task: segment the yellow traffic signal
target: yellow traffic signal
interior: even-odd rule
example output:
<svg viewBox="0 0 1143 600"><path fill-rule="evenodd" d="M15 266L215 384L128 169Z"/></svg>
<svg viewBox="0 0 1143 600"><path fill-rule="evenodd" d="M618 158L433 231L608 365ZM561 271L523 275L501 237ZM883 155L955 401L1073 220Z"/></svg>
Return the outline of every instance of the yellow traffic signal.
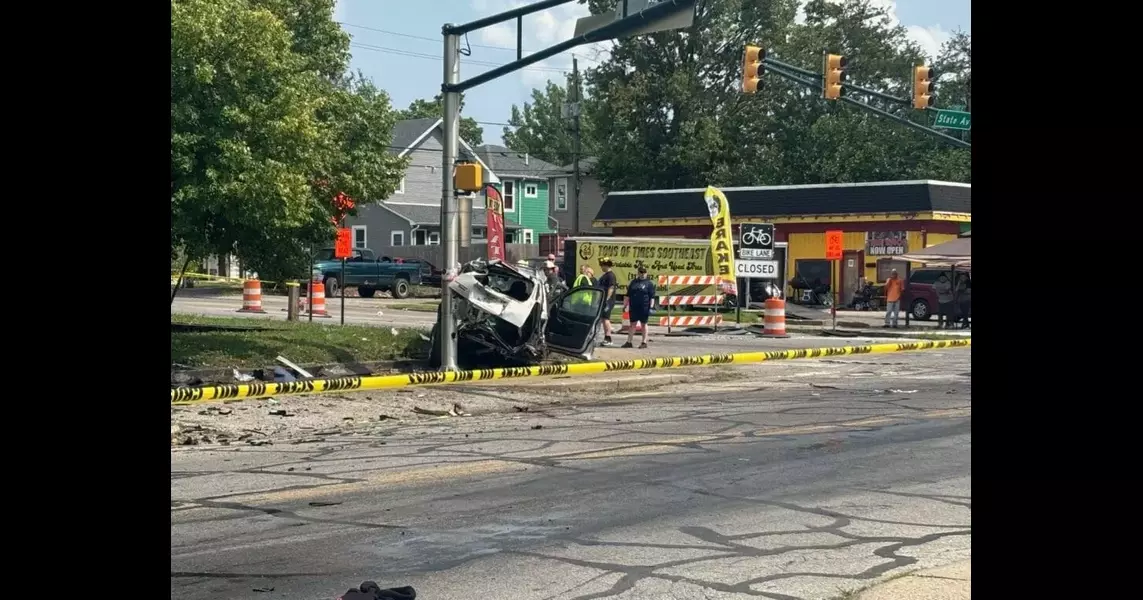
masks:
<svg viewBox="0 0 1143 600"><path fill-rule="evenodd" d="M844 93L843 83L846 81L846 75L845 68L847 64L847 60L844 56L833 54L827 54L825 58L824 73L823 98L834 100L838 100Z"/></svg>
<svg viewBox="0 0 1143 600"><path fill-rule="evenodd" d="M913 107L919 110L923 110L933 106L934 102L934 82L935 74L930 66L919 65L913 67Z"/></svg>
<svg viewBox="0 0 1143 600"><path fill-rule="evenodd" d="M749 94L755 93L761 82L761 78L764 73L765 68L763 62L766 53L765 49L757 46L747 45L745 49L743 63L743 92Z"/></svg>

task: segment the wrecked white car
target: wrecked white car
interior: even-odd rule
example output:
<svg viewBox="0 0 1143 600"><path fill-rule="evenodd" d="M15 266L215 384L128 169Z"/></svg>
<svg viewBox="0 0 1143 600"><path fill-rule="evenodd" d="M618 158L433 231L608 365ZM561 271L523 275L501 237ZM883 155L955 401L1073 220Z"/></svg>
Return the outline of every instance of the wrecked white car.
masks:
<svg viewBox="0 0 1143 600"><path fill-rule="evenodd" d="M465 264L456 278L449 283L449 299L452 303L458 347L457 358L460 366L514 363L536 363L547 359L552 352L590 360L602 331L604 291L587 285L551 295L542 272L529 267L513 265L497 260L477 260ZM441 364L440 327L441 311L438 310L438 321L432 330L430 366L437 369Z"/></svg>

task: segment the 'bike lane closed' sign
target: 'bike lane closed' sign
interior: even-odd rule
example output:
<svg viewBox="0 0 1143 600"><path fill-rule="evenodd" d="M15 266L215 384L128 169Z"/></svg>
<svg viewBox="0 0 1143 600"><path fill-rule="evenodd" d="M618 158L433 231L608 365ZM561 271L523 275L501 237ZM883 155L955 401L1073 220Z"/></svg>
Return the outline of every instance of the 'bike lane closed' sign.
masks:
<svg viewBox="0 0 1143 600"><path fill-rule="evenodd" d="M778 261L772 260L746 260L740 259L735 262L736 276L742 278L776 279L778 276Z"/></svg>

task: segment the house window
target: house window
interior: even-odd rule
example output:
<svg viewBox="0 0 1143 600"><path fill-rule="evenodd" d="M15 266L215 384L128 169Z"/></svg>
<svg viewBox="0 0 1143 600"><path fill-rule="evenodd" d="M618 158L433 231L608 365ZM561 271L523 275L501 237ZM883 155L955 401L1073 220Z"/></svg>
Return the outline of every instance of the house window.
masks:
<svg viewBox="0 0 1143 600"><path fill-rule="evenodd" d="M396 247L405 246L405 236L403 231L391 231L390 246Z"/></svg>
<svg viewBox="0 0 1143 600"><path fill-rule="evenodd" d="M522 243L528 245L533 244L533 230L529 229L523 229L522 232L522 239L523 239Z"/></svg>
<svg viewBox="0 0 1143 600"><path fill-rule="evenodd" d="M427 245L426 237L427 235L427 231L418 229L413 232L412 243L413 246L422 246Z"/></svg>
<svg viewBox="0 0 1143 600"><path fill-rule="evenodd" d="M432 246L440 244L440 236L439 232L434 231L434 232L429 233L428 240L428 245Z"/></svg>
<svg viewBox="0 0 1143 600"><path fill-rule="evenodd" d="M538 195L538 185L534 183L526 183L524 186L524 198L536 198Z"/></svg>
<svg viewBox="0 0 1143 600"><path fill-rule="evenodd" d="M395 193L400 194L405 194L405 187L406 181L405 177L402 177L396 190L395 189Z"/></svg>
<svg viewBox="0 0 1143 600"><path fill-rule="evenodd" d="M505 181L503 184L503 188L502 192L504 208L504 212L515 212L514 200L515 196L515 182L511 181Z"/></svg>
<svg viewBox="0 0 1143 600"><path fill-rule="evenodd" d="M367 230L366 226L353 226L352 229L353 239L353 248L367 248Z"/></svg>
<svg viewBox="0 0 1143 600"><path fill-rule="evenodd" d="M485 239L485 229L480 227L473 227L471 237L475 239Z"/></svg>
<svg viewBox="0 0 1143 600"><path fill-rule="evenodd" d="M515 244L515 232L509 231L504 232L504 244Z"/></svg>
<svg viewBox="0 0 1143 600"><path fill-rule="evenodd" d="M555 209L558 211L567 211L567 185L562 183L557 185L557 189Z"/></svg>

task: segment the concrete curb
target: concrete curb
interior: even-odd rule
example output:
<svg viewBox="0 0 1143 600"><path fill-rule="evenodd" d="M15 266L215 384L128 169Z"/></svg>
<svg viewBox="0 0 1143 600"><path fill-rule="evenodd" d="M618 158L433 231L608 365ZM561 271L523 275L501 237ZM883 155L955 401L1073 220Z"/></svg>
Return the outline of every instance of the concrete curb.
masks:
<svg viewBox="0 0 1143 600"><path fill-rule="evenodd" d="M842 334L857 337L900 338L907 338L912 339L920 335L941 339L967 339L971 337L971 330L965 330L969 333L962 334L948 333L947 331L923 329L896 330L880 328L844 328L840 327L836 330ZM801 327L787 326L787 333L818 334L831 329L827 326L819 327Z"/></svg>
<svg viewBox="0 0 1143 600"><path fill-rule="evenodd" d="M900 577L883 582L857 594L852 600L969 600L971 596L971 558L940 567L913 572Z"/></svg>

